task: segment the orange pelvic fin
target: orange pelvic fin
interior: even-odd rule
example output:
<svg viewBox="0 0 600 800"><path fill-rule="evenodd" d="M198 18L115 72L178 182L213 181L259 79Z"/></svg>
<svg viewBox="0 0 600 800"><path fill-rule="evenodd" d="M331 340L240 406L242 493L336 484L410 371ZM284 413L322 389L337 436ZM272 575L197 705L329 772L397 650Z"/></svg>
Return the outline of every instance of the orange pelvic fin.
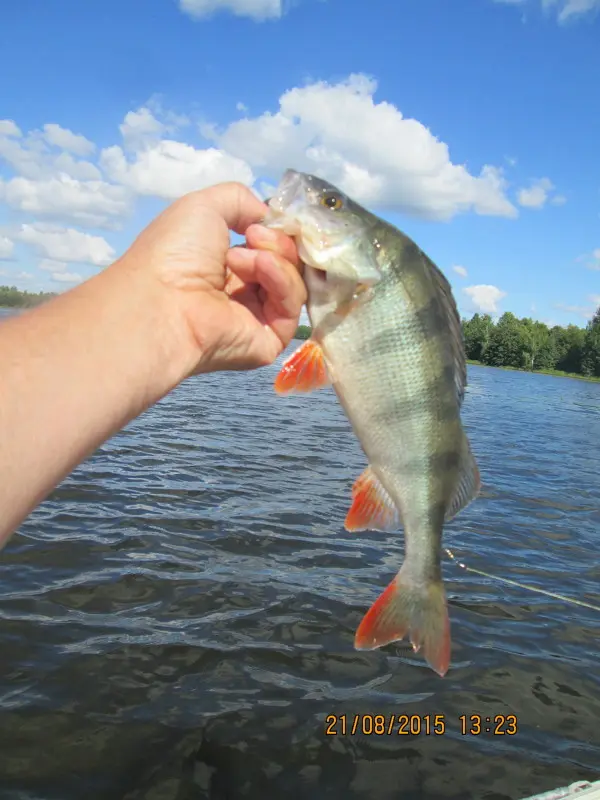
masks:
<svg viewBox="0 0 600 800"><path fill-rule="evenodd" d="M368 529L382 531L390 531L397 530L401 525L400 516L391 498L369 465L355 482L352 491L353 501L345 521L345 528L349 531L359 531Z"/></svg>
<svg viewBox="0 0 600 800"><path fill-rule="evenodd" d="M274 387L276 392L280 394L307 392L328 386L330 381L322 349L318 343L310 339L305 342L285 361L281 370L275 381Z"/></svg>
<svg viewBox="0 0 600 800"><path fill-rule="evenodd" d="M361 622L355 636L355 648L359 650L372 650L403 639L408 633L415 653L422 648L423 654L430 667L443 677L449 668L451 646L450 625L444 589L441 581L422 583L415 583L403 576L407 569L404 565L394 580L384 591L371 607Z"/></svg>

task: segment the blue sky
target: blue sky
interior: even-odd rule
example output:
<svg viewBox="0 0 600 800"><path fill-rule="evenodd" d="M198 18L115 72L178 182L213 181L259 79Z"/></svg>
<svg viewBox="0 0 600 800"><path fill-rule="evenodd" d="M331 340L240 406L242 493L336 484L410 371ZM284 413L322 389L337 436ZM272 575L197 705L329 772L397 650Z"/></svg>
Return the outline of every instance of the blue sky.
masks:
<svg viewBox="0 0 600 800"><path fill-rule="evenodd" d="M150 218L178 195L222 180L239 179L265 193L287 167L309 170L338 183L356 199L405 229L450 277L462 313L511 311L551 323L583 325L600 301L600 109L596 100L600 76L600 0L357 0L87 0L21 1L1 9L0 39L0 281L26 289L60 291L93 274L123 252Z"/></svg>

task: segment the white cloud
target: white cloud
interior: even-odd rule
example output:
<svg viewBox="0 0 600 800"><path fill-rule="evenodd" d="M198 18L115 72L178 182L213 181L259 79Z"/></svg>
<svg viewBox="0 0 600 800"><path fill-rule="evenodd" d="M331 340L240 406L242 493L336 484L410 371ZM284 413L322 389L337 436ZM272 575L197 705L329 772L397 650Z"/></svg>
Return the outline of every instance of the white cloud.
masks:
<svg viewBox="0 0 600 800"><path fill-rule="evenodd" d="M32 246L38 253L47 258L60 261L88 263L97 266L106 266L114 260L115 252L106 240L99 236L91 235L71 228L67 229L38 223L22 225L17 237L21 241Z"/></svg>
<svg viewBox="0 0 600 800"><path fill-rule="evenodd" d="M58 282L73 283L77 283L82 282L83 278L80 274L76 273L62 272L57 272L52 274L52 280Z"/></svg>
<svg viewBox="0 0 600 800"><path fill-rule="evenodd" d="M0 260L10 259L13 253L14 247L14 242L6 236L0 235Z"/></svg>
<svg viewBox="0 0 600 800"><path fill-rule="evenodd" d="M108 226L128 214L131 207L131 196L129 191L121 186L115 186L103 181L79 181L64 174L55 177L37 180L21 177L17 177L5 183L0 180L0 195L11 208L37 215L99 227Z"/></svg>
<svg viewBox="0 0 600 800"><path fill-rule="evenodd" d="M262 200L266 200L274 195L276 191L277 187L274 185L267 182L261 181L259 184L254 186L253 190L258 197Z"/></svg>
<svg viewBox="0 0 600 800"><path fill-rule="evenodd" d="M0 120L0 136L15 137L22 137L22 132L13 120Z"/></svg>
<svg viewBox="0 0 600 800"><path fill-rule="evenodd" d="M599 10L600 8L600 0L541 0L541 6L544 11L549 12L556 13L558 22L563 23L575 18L581 17ZM523 7L528 5L528 0L494 0L496 2Z"/></svg>
<svg viewBox="0 0 600 800"><path fill-rule="evenodd" d="M24 136L10 119L0 122L0 156L17 174L0 182L0 194L12 209L65 224L113 228L132 208L135 194L159 197L168 200L221 181L237 180L262 193L289 166L323 175L366 205L408 212L433 219L449 219L461 212L514 217L519 212L506 196L506 182L501 168L484 164L477 175L451 161L448 148L417 120L405 118L391 102L375 102L376 82L363 75L353 75L338 84L317 83L287 91L279 99L279 111L236 121L220 132L208 125L200 130L214 145L200 148L176 139L173 134L190 120L162 110L156 99L127 114L120 126L122 144L103 149L98 157L98 164L74 156L90 156L96 146L85 137L52 122ZM268 182L254 188L255 176L259 174Z"/></svg>
<svg viewBox="0 0 600 800"><path fill-rule="evenodd" d="M103 180L101 171L91 161L74 158L73 154L86 155L92 153L96 146L84 137L54 123L44 125L42 130L30 132L24 137L13 121L7 120L0 122L0 160L9 165L17 175L0 181L0 198L15 210L65 223L112 228L132 209L134 195L152 195L171 200L189 191L227 180L236 180L251 185L255 181L251 168L241 160L214 147L202 149L165 137L190 122L186 117L162 110L158 101L154 99L141 108L128 113L120 126L124 147L109 147L101 153L100 162L114 183Z"/></svg>
<svg viewBox="0 0 600 800"><path fill-rule="evenodd" d="M542 5L547 9L556 10L559 22L565 22L573 18L585 15L600 9L600 0L542 0Z"/></svg>
<svg viewBox="0 0 600 800"><path fill-rule="evenodd" d="M453 271L460 276L464 278L468 277L468 273L466 268L462 266L457 265L452 267Z"/></svg>
<svg viewBox="0 0 600 800"><path fill-rule="evenodd" d="M67 268L67 263L62 261L58 261L51 259L43 258L45 259L41 259L38 265L39 269L46 271L53 272L64 272Z"/></svg>
<svg viewBox="0 0 600 800"><path fill-rule="evenodd" d="M589 299L595 307L596 307L600 306L600 294L594 294L589 296Z"/></svg>
<svg viewBox="0 0 600 800"><path fill-rule="evenodd" d="M358 201L370 206L377 205L434 219L449 219L459 212L472 211L481 214L514 217L518 211L505 195L506 183L501 168L484 165L478 175L472 175L465 166L452 163L447 145L440 141L419 121L407 118L391 103L373 101L377 83L364 75L352 75L346 80L334 85L321 82L287 91L281 96L277 113L267 112L256 118L234 121L222 133L204 126L203 132L228 153L241 159L261 174L278 175L288 167L315 173L333 182Z"/></svg>
<svg viewBox="0 0 600 800"><path fill-rule="evenodd" d="M123 150L117 145L101 151L101 163L108 177L112 180L128 187L140 195L151 195L167 199L173 199L190 191L201 189L218 182L234 180L250 185L255 181L252 171L248 165L238 158L216 148L196 149L191 145L172 140L161 140L135 154L133 162L127 159Z"/></svg>
<svg viewBox="0 0 600 800"><path fill-rule="evenodd" d="M559 303L554 305L554 307L559 310L579 316L586 320L590 319L593 315L596 309L587 305L583 306ZM592 295L588 298L592 301Z"/></svg>
<svg viewBox="0 0 600 800"><path fill-rule="evenodd" d="M15 210L64 222L74 222L88 226L116 227L120 219L129 213L132 203L131 193L125 188L105 182L98 167L88 160L76 158L72 155L90 155L95 149L95 145L83 136L53 123L45 124L41 130L34 130L24 136L12 120L2 120L0 124L0 162L4 161L17 175L0 181L0 199Z"/></svg>
<svg viewBox="0 0 600 800"><path fill-rule="evenodd" d="M130 149L136 149L148 143L158 139L166 129L166 125L158 120L147 107L143 107L135 111L131 111L127 113L122 124L119 127L126 147Z"/></svg>
<svg viewBox="0 0 600 800"><path fill-rule="evenodd" d="M463 291L470 299L473 305L477 310L492 314L498 312L498 304L503 298L507 296L506 292L493 285L475 285L470 287L466 287Z"/></svg>
<svg viewBox="0 0 600 800"><path fill-rule="evenodd" d="M64 173L76 179L89 180L100 179L101 175L97 167L89 161L76 159L72 154L89 153L95 146L85 138L55 124L45 125L43 131L33 131L24 136L12 120L0 120L0 159L10 166L16 174L33 180L54 177L58 174ZM61 147L59 141L68 148Z"/></svg>
<svg viewBox="0 0 600 800"><path fill-rule="evenodd" d="M520 189L517 194L517 198L520 205L524 207L540 209L545 205L549 198L550 194L555 187L548 178L542 178L532 181L529 187ZM559 201L565 202L565 198L560 197Z"/></svg>
<svg viewBox="0 0 600 800"><path fill-rule="evenodd" d="M59 175L64 174L78 180L101 180L101 173L97 166L88 161L74 159L71 154L64 152L55 156L52 161L52 172Z"/></svg>
<svg viewBox="0 0 600 800"><path fill-rule="evenodd" d="M48 123L43 126L45 140L50 144L63 150L69 151L81 156L91 155L95 149L95 144L83 136L75 133L54 123Z"/></svg>
<svg viewBox="0 0 600 800"><path fill-rule="evenodd" d="M15 172L33 178L38 178L43 174L44 170L42 164L44 143L40 149L39 143L31 141L27 142L11 133L3 134L0 128L0 162L5 161Z"/></svg>
<svg viewBox="0 0 600 800"><path fill-rule="evenodd" d="M22 271L16 275L16 278L22 280L30 280L34 278L33 274L25 272L26 271Z"/></svg>
<svg viewBox="0 0 600 800"><path fill-rule="evenodd" d="M219 11L227 11L238 16L248 17L257 21L280 18L283 13L283 0L179 0L180 9L191 17L199 19L208 17Z"/></svg>
<svg viewBox="0 0 600 800"><path fill-rule="evenodd" d="M237 110L244 113L248 111L248 107L241 101L236 103L236 110Z"/></svg>
<svg viewBox="0 0 600 800"><path fill-rule="evenodd" d="M580 259L585 261L585 265L588 269L596 271L600 271L600 248L596 248L589 256L584 256Z"/></svg>

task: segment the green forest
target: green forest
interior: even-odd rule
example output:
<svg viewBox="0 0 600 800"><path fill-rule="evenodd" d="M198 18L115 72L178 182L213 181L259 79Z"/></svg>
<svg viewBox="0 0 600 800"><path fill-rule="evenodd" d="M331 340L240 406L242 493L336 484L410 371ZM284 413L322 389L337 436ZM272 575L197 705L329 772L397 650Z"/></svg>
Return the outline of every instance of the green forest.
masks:
<svg viewBox="0 0 600 800"><path fill-rule="evenodd" d="M31 293L26 291L22 291L13 286L0 286L0 307L17 308L28 308L39 304L55 296L55 293Z"/></svg>
<svg viewBox="0 0 600 800"><path fill-rule="evenodd" d="M504 313L495 324L489 315L476 314L469 320L462 321L466 355L469 360L491 366L552 373L577 375L589 378L600 378L600 306L585 329L572 325L565 327L556 325L551 328L541 322L526 318L520 319L510 312Z"/></svg>
<svg viewBox="0 0 600 800"><path fill-rule="evenodd" d="M544 323L527 318L520 319L510 312L506 312L495 323L490 315L475 314L471 319L462 319L462 325L466 355L470 362L491 366L561 375L569 375L600 380L600 306L585 328L570 325L566 327L554 326L550 328ZM297 339L308 339L312 330L307 326L299 326L296 335Z"/></svg>

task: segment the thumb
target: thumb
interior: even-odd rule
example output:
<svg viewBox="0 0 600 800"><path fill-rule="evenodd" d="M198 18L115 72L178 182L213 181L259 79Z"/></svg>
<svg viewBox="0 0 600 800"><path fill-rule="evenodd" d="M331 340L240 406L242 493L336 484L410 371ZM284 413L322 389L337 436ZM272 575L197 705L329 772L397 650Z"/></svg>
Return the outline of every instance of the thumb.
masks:
<svg viewBox="0 0 600 800"><path fill-rule="evenodd" d="M268 207L244 184L237 182L226 182L208 188L195 193L197 201L202 205L208 207L220 214L230 229L239 234L244 234L247 228L252 224L259 222L264 218Z"/></svg>

